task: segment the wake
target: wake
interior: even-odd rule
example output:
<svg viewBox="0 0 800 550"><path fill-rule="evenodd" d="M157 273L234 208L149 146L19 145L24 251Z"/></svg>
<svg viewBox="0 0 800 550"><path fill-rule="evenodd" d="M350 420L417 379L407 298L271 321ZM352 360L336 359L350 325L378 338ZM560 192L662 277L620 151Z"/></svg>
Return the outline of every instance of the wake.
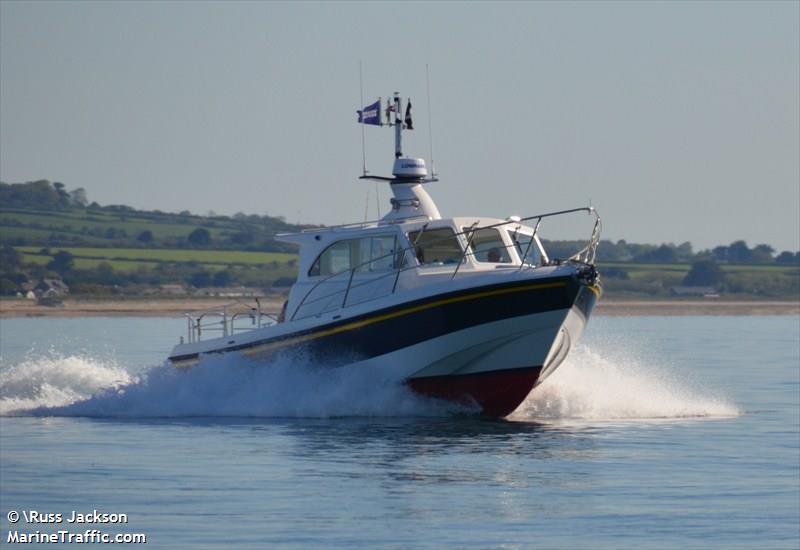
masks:
<svg viewBox="0 0 800 550"><path fill-rule="evenodd" d="M300 417L321 418L341 416L444 416L459 408L455 405L417 396L399 381L387 378L380 373L354 372L347 368L332 369L312 365L300 357L285 358L267 366L255 364L238 356L207 357L190 370L178 370L165 362L135 377L114 362L99 361L80 356L52 356L29 360L0 372L0 415L118 417Z"/></svg>

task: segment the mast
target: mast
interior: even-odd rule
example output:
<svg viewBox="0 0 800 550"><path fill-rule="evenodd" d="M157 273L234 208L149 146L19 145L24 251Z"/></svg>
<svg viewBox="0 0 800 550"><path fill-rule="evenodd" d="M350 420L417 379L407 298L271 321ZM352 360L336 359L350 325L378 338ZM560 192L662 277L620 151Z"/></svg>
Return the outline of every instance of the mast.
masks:
<svg viewBox="0 0 800 550"><path fill-rule="evenodd" d="M394 95L395 119L394 123L395 129L395 158L398 159L402 157L402 122L400 113L401 111L401 101L397 91Z"/></svg>

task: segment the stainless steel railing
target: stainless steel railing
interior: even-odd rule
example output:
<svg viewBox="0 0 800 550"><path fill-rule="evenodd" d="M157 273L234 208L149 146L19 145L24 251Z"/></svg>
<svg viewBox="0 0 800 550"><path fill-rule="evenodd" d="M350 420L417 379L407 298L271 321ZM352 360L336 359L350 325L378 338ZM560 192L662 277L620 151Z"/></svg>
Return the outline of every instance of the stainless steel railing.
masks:
<svg viewBox="0 0 800 550"><path fill-rule="evenodd" d="M180 343L193 343L201 341L204 335L211 333L212 337L223 337L232 336L237 333L272 325L278 323L278 314L261 311L261 302L257 299L254 305L238 301L215 308L198 312L184 314L187 321L187 339L180 338Z"/></svg>

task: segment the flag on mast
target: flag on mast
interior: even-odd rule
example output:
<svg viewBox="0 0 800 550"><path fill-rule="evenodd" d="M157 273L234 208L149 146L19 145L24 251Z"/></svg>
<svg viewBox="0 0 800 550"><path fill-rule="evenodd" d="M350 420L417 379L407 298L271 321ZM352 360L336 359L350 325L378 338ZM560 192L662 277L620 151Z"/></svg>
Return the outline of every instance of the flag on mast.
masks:
<svg viewBox="0 0 800 550"><path fill-rule="evenodd" d="M365 107L361 110L357 110L358 118L358 123L374 125L381 125L381 112L380 114L381 105L380 98L378 101Z"/></svg>
<svg viewBox="0 0 800 550"><path fill-rule="evenodd" d="M407 106L404 119L405 125L407 130L413 130L413 125L411 113L412 106L410 98L407 103Z"/></svg>
<svg viewBox="0 0 800 550"><path fill-rule="evenodd" d="M391 113L395 112L395 107L393 102L391 98L387 99L387 106L385 112L388 125L392 125L392 122Z"/></svg>

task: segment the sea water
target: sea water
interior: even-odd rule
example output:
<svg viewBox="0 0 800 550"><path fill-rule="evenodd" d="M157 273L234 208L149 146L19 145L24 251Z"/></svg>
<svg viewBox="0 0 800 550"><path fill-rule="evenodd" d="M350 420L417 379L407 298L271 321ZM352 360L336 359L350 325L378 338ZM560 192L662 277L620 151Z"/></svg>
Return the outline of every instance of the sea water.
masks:
<svg viewBox="0 0 800 550"><path fill-rule="evenodd" d="M0 545L13 547L9 535L64 532L84 536L145 534L149 548L295 547L432 548L800 548L800 318L788 317L595 317L571 357L507 420L484 420L448 404L416 397L394 379L313 365L300 356L266 368L232 358L207 360L188 372L177 372L163 361L185 325L181 319L134 318L6 319L0 321ZM127 521L99 522L95 513L124 515ZM74 512L89 516L91 523L69 522ZM39 523L58 514L61 522Z"/></svg>

